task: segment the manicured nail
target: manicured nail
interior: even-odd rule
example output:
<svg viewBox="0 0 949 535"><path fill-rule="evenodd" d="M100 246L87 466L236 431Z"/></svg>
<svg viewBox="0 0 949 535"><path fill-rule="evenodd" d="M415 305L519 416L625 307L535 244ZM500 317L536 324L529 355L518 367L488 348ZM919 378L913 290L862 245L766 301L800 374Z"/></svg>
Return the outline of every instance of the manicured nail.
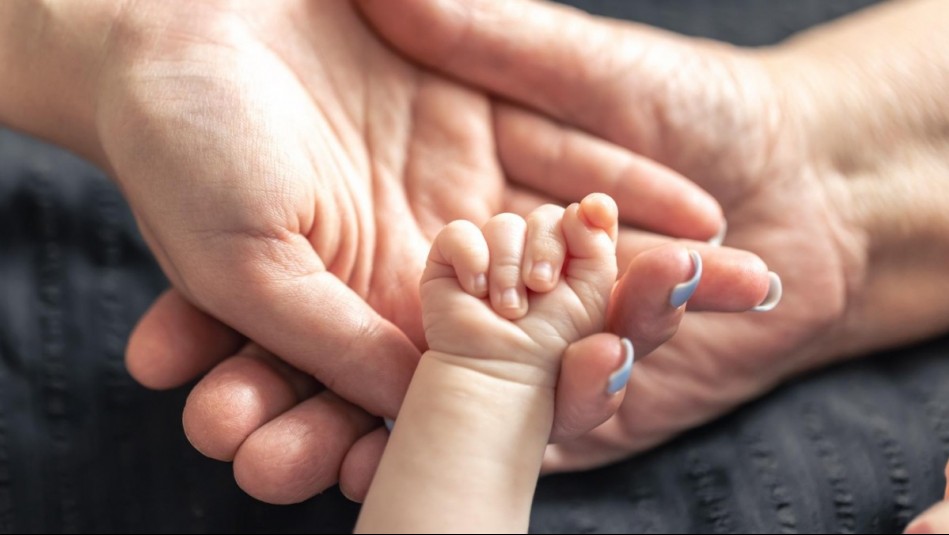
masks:
<svg viewBox="0 0 949 535"><path fill-rule="evenodd" d="M390 432L394 429L395 421L392 419L388 418L384 418L384 424L388 431Z"/></svg>
<svg viewBox="0 0 949 535"><path fill-rule="evenodd" d="M507 308L514 309L519 308L519 296L517 290L514 288L509 288L504 290L501 296L500 304L503 308Z"/></svg>
<svg viewBox="0 0 949 535"><path fill-rule="evenodd" d="M727 231L728 226L727 221L723 219L721 227L718 233L712 238L707 242L713 246L720 246L723 244Z"/></svg>
<svg viewBox="0 0 949 535"><path fill-rule="evenodd" d="M751 309L752 311L759 312L766 312L774 309L781 300L783 292L782 282L780 277L775 272L769 272L769 288L768 293L764 300L757 306Z"/></svg>
<svg viewBox="0 0 949 535"><path fill-rule="evenodd" d="M635 358L634 349L630 340L622 337L621 342L625 356L623 364L614 372L609 377L607 388L607 394L613 395L619 392L629 381Z"/></svg>
<svg viewBox="0 0 949 535"><path fill-rule="evenodd" d="M674 287L669 299L670 305L674 308L678 308L685 304L693 295L702 277L703 271L703 265L701 256L695 250L689 250L689 254L692 260L694 271L691 279L685 282L678 284Z"/></svg>
<svg viewBox="0 0 949 535"><path fill-rule="evenodd" d="M480 294L484 294L487 290L487 278L484 273L480 273L474 277L473 281L473 285L474 291Z"/></svg>
<svg viewBox="0 0 949 535"><path fill-rule="evenodd" d="M548 282L553 280L553 269L550 262L543 261L536 264L532 267L531 275L534 280L541 281L546 281Z"/></svg>

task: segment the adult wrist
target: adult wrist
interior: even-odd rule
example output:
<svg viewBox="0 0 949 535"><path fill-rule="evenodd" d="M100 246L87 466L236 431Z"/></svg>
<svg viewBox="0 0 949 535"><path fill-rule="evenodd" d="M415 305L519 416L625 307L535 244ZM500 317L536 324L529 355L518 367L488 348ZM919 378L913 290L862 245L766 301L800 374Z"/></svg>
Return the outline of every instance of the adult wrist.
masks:
<svg viewBox="0 0 949 535"><path fill-rule="evenodd" d="M0 123L53 142L101 164L104 160L97 139L95 125L95 109L98 74L105 56L104 51L114 24L123 8L126 0L99 0L92 2L77 2L69 0L0 2L0 99Z"/></svg>
<svg viewBox="0 0 949 535"><path fill-rule="evenodd" d="M803 172L819 180L826 195L829 220L839 226L841 257L849 260L847 305L844 314L819 344L836 356L855 355L913 341L945 331L949 309L949 276L943 267L949 263L949 197L944 186L949 167L949 98L944 89L949 80L949 61L938 42L949 43L942 29L949 18L945 2L918 0L886 4L806 33L766 52L767 62L782 92L786 114L802 147Z"/></svg>

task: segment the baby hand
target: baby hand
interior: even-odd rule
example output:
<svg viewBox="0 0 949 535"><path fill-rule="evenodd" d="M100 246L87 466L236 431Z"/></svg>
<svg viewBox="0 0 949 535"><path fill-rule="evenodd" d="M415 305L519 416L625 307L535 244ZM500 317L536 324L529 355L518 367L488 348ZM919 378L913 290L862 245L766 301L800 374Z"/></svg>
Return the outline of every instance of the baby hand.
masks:
<svg viewBox="0 0 949 535"><path fill-rule="evenodd" d="M480 229L468 221L455 221L444 228L435 239L421 283L424 328L430 350L457 363L509 380L552 388L556 384L561 355L570 343L603 330L608 300L617 275L616 253L617 209L612 199L604 194L593 194L565 209L551 205L540 207L525 219L513 214L496 215Z"/></svg>

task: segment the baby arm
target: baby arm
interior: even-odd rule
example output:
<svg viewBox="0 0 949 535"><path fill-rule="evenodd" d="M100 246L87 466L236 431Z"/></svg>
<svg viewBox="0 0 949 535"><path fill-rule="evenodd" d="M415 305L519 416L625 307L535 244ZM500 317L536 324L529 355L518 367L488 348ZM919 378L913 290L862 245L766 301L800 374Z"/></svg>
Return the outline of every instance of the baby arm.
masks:
<svg viewBox="0 0 949 535"><path fill-rule="evenodd" d="M531 503L553 419L554 393L562 352L571 343L603 329L607 302L616 276L615 242L617 210L611 199L602 195L592 195L565 210L549 206L540 208L525 220L509 214L498 215L480 229L467 222L453 222L436 237L421 286L425 330L430 349L422 357L361 513L356 532L523 532L527 530Z"/></svg>

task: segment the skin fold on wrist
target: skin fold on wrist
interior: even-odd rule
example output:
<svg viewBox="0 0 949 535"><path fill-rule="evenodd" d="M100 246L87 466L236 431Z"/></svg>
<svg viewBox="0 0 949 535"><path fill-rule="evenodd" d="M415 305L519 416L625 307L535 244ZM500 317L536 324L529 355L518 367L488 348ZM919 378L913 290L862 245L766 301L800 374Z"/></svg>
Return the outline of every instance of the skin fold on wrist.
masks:
<svg viewBox="0 0 949 535"><path fill-rule="evenodd" d="M552 388L523 384L470 368L466 363L477 359L441 355L430 351L420 361L357 526L357 532L414 530L431 531L448 527L476 531L511 531L513 526L526 531L531 501L553 419L554 401ZM470 473L479 473L478 479L471 479Z"/></svg>
<svg viewBox="0 0 949 535"><path fill-rule="evenodd" d="M550 363L548 367L542 369L530 364L525 364L499 359L489 359L455 355L439 351L429 350L424 353L422 359L434 360L443 367L469 371L491 381L499 381L549 392L553 396L553 390L556 384L559 367L559 361Z"/></svg>

